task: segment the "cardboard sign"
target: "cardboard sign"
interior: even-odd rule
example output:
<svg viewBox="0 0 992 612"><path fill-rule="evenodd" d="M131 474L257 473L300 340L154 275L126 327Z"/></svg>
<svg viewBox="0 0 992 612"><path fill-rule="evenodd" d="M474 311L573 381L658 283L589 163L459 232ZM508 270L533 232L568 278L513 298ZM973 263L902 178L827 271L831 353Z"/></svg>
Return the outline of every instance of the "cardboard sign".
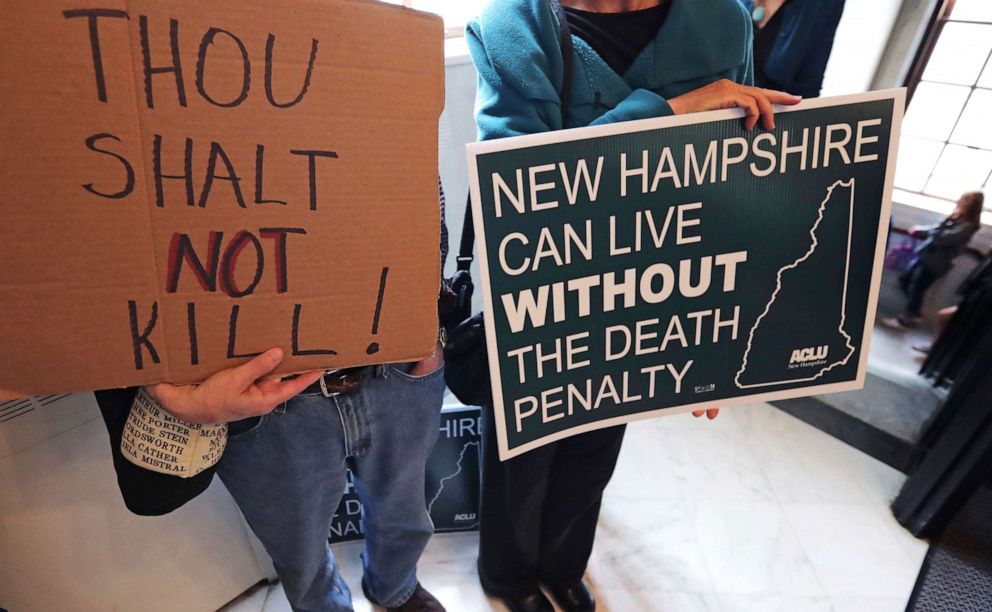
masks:
<svg viewBox="0 0 992 612"><path fill-rule="evenodd" d="M566 436L660 414L857 389L862 387L881 270L904 93L900 90L813 101L777 113L775 131L744 132L741 111L724 111L585 128L481 143L469 146L473 207L481 261L486 328L501 457L505 459Z"/></svg>
<svg viewBox="0 0 992 612"><path fill-rule="evenodd" d="M0 150L0 258L0 396L14 396L170 381L192 383L276 345L286 350L281 372L417 359L429 352L435 340L438 276L437 122L443 105L443 24L437 16L364 0L166 2L161 0L87 2L18 0L8 4L0 28L3 140Z"/></svg>

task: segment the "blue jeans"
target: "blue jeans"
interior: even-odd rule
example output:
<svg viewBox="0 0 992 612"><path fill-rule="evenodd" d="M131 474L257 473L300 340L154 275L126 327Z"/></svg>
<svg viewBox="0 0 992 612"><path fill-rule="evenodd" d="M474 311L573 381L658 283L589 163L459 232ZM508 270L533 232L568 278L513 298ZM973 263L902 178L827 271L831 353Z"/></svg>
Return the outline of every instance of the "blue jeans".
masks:
<svg viewBox="0 0 992 612"><path fill-rule="evenodd" d="M352 468L355 486L364 507L364 582L373 599L387 607L399 606L411 596L417 586L416 565L434 529L425 504L425 466L437 437L444 383L441 369L420 377L409 376L406 365L376 366L376 374L356 392L328 398L320 394L301 394L268 415L231 423L226 451L218 465L218 473L271 557L293 610L306 611L352 610L350 590L339 574L328 540L330 524L346 486L346 468Z"/></svg>

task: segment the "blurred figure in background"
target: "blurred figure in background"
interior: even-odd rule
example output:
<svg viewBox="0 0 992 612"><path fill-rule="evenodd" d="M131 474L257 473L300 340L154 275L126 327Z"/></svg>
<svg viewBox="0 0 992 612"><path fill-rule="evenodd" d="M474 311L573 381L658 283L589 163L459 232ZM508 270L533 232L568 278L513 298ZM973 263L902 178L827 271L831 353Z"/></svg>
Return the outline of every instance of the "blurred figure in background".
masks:
<svg viewBox="0 0 992 612"><path fill-rule="evenodd" d="M957 305L941 308L936 314L934 320L932 334L932 342L921 344L914 344L911 348L916 351L923 354L928 354L947 328L958 309Z"/></svg>
<svg viewBox="0 0 992 612"><path fill-rule="evenodd" d="M881 320L884 325L897 329L916 327L922 319L922 307L925 294L932 284L950 271L954 260L965 248L972 237L980 228L984 197L981 192L968 192L960 198L953 213L940 223L928 226L915 226L909 230L910 235L924 240L914 251L916 256L913 262L900 278L900 287L907 297L905 313L901 317Z"/></svg>
<svg viewBox="0 0 992 612"><path fill-rule="evenodd" d="M754 25L754 54L755 84L760 87L784 91L807 98L818 97L821 91L826 66L832 50L835 34L844 6L844 0L739 0L751 14Z"/></svg>
<svg viewBox="0 0 992 612"><path fill-rule="evenodd" d="M961 304L966 304L983 290L992 288L992 251L990 251L981 262L968 276L961 284L957 291L961 298ZM939 310L936 315L933 326L932 343L913 345L913 349L924 354L928 354L934 346L941 338L950 325L952 320L960 309L961 305L953 305Z"/></svg>

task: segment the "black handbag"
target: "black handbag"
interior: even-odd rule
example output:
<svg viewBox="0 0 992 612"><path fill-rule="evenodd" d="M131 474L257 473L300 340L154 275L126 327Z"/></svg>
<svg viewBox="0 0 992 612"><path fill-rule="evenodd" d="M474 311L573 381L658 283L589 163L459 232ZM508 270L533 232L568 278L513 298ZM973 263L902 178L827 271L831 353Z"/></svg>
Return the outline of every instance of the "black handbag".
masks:
<svg viewBox="0 0 992 612"><path fill-rule="evenodd" d="M112 456L119 489L126 507L134 514L145 516L157 516L169 513L201 494L211 484L216 468L211 467L192 477L184 478L151 471L129 461L121 452L121 439L138 387L96 391L95 396L109 436Z"/></svg>
<svg viewBox="0 0 992 612"><path fill-rule="evenodd" d="M445 316L444 323L448 338L444 349L445 367L444 377L448 387L463 404L482 406L492 404L492 393L485 333L484 313L471 314L471 303L474 287L470 272L471 265L474 260L474 244L475 238L471 200L469 195L466 206L455 275L448 281L449 288L454 294L454 304ZM558 0L550 0L550 4L559 22L560 43L563 59L563 77L560 95L561 123L565 126L572 75L572 53L571 34L565 13Z"/></svg>
<svg viewBox="0 0 992 612"><path fill-rule="evenodd" d="M453 303L443 322L447 333L447 341L444 347L445 370L444 375L447 386L463 404L483 406L491 402L491 384L488 366L483 312L471 315L471 305L474 288L470 268L473 261L474 233L470 198L467 203L455 275L448 281L449 290L454 294Z"/></svg>

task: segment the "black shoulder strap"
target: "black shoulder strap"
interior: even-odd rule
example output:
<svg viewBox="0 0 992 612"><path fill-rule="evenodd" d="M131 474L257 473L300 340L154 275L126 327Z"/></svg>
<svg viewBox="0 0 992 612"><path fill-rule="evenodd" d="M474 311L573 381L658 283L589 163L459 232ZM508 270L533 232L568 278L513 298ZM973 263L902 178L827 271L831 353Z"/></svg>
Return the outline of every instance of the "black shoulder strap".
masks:
<svg viewBox="0 0 992 612"><path fill-rule="evenodd" d="M562 87L559 93L560 102L561 124L565 128L572 78L572 62L573 50L571 38L571 33L566 14L559 0L549 0L550 5L557 19L559 26L559 34L563 63L563 72ZM457 258L457 271L469 270L474 259L473 253L475 240L471 199L469 194L467 201L462 230L459 251Z"/></svg>
<svg viewBox="0 0 992 612"><path fill-rule="evenodd" d="M458 255L456 259L456 271L468 271L471 267L474 257L473 253L475 236L474 233L473 216L471 200L471 193L467 198L466 208L464 216Z"/></svg>

